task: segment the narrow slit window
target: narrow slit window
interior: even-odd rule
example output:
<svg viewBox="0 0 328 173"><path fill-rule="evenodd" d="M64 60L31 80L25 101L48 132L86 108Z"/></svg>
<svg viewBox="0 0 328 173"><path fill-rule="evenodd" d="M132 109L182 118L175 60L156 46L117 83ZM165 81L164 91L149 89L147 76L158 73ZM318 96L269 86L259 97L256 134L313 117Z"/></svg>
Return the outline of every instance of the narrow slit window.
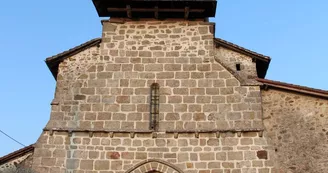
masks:
<svg viewBox="0 0 328 173"><path fill-rule="evenodd" d="M238 62L238 64L236 64L236 70L239 71L241 70L241 66Z"/></svg>
<svg viewBox="0 0 328 173"><path fill-rule="evenodd" d="M150 120L149 128L152 130L156 130L157 126L157 123L159 115L159 84L155 83L154 82L151 86L150 97L150 116L149 120Z"/></svg>

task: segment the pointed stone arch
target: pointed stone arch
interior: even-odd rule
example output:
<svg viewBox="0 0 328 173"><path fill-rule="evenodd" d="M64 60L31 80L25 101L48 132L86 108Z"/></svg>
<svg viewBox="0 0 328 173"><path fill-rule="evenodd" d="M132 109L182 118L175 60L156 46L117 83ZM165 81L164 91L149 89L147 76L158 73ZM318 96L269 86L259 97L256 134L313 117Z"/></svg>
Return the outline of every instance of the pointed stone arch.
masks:
<svg viewBox="0 0 328 173"><path fill-rule="evenodd" d="M166 161L155 159L148 159L137 164L126 171L125 173L145 173L154 172L171 173L183 173L183 171L179 168L172 164Z"/></svg>

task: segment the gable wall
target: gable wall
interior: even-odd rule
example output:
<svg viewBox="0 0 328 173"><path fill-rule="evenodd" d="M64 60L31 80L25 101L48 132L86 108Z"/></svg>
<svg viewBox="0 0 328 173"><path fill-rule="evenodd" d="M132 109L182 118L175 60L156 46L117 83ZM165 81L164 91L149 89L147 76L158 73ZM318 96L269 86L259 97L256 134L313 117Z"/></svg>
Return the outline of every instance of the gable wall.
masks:
<svg viewBox="0 0 328 173"><path fill-rule="evenodd" d="M163 130L175 128L180 130L207 129L239 129L262 128L261 118L260 93L258 86L241 86L239 81L219 63L214 60L213 36L210 32L212 25L198 22L155 22L131 22L124 24L104 23L104 36L101 48L92 48L66 60L60 64L57 82L56 100L60 105L53 106L52 117L53 121L49 122L48 127L62 127L90 129L133 129L148 130L149 110L149 86L155 82L160 84L160 106L159 129ZM240 58L232 53L226 53L220 57L239 61L252 58ZM255 63L246 62L246 67Z"/></svg>
<svg viewBox="0 0 328 173"><path fill-rule="evenodd" d="M268 172L272 167L271 152L266 142L266 138L258 134L263 126L262 119L260 90L259 86L241 86L240 82L227 70L220 63L215 60L212 29L212 24L202 22L166 21L140 21L136 22L116 23L104 22L103 40L100 47L93 47L65 60L60 64L55 99L52 106L51 118L45 130L40 137L36 145L33 165L36 171L44 173L77 171L102 173L108 171L118 172L122 173L139 163L148 159L156 159L166 161L185 172L195 173L206 172ZM150 85L156 81L160 86L160 112L158 133L149 132L149 99ZM203 133L195 134L196 130L203 130ZM84 130L91 130L95 133L90 133ZM221 133L214 133L220 129ZM138 170L143 173L147 170ZM171 172L165 170L161 172Z"/></svg>
<svg viewBox="0 0 328 173"><path fill-rule="evenodd" d="M328 166L326 162L328 153L327 147L328 131L328 100L289 91L274 89L270 89L266 91L262 91L263 102L264 122L270 145L272 145L276 151L275 154L276 168L281 171L286 172L311 172L315 173L328 172Z"/></svg>
<svg viewBox="0 0 328 173"><path fill-rule="evenodd" d="M256 64L257 63L253 62L252 57L233 51L223 47L219 47L215 49L215 58L222 62L228 68L232 70L235 74L239 76L242 81L243 84L254 84L258 83L254 80L257 77ZM241 68L240 72L236 70L236 64L240 64Z"/></svg>

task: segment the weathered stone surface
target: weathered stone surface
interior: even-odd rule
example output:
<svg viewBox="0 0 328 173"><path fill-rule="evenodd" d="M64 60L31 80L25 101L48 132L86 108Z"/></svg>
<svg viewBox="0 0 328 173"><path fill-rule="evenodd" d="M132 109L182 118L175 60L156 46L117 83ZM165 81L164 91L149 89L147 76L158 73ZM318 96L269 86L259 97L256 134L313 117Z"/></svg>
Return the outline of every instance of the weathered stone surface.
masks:
<svg viewBox="0 0 328 173"><path fill-rule="evenodd" d="M270 140L268 141L269 143L275 151L273 152L267 151L267 158L276 157L275 163L280 165L276 169L294 172L327 172L328 170L327 166L319 163L324 162L325 157L328 153L328 151L321 147L326 145L327 133L326 122L328 122L328 101L326 100L306 95L273 89L270 89L266 91L262 91L263 109L265 119L264 124L267 129L267 136ZM253 141L257 143L261 143L264 141L256 140ZM265 154L260 158L265 158Z"/></svg>
<svg viewBox="0 0 328 173"><path fill-rule="evenodd" d="M45 139L40 140L36 149L34 167L44 169L46 173L52 169L56 172L81 172L85 173L102 172L121 173L147 159L157 159L166 161L181 169L185 172L196 173L244 172L252 169L264 171L273 167L270 148L265 138L252 133L246 134L242 133L241 137L234 133L228 134L224 132L217 134L214 130L243 130L256 127L261 128L262 113L260 109L261 96L259 86L242 86L238 80L231 72L215 61L216 56L214 51L213 36L209 34L211 25L196 21L127 21L123 23L114 23L104 22L103 42L99 47L95 46L85 50L63 61L59 67L58 75L60 79L57 83L56 98L60 103L57 109L53 107L50 121L46 128L65 128L86 130L86 132L72 133L63 132L60 134L56 132L51 136L48 132L44 132ZM154 83L159 83L159 112L156 133L140 132L149 130L150 110L150 86ZM249 70L251 65L255 69L254 63L244 60L246 56L227 51L223 53L222 61L231 63L241 59L246 63L243 70ZM260 161L254 153L261 150L268 151L268 160L252 165L253 161ZM164 133L168 130L213 130L212 132L188 133ZM175 172L169 167L156 163L159 172ZM147 164L134 172L149 172L154 164ZM247 71L247 75L254 72Z"/></svg>

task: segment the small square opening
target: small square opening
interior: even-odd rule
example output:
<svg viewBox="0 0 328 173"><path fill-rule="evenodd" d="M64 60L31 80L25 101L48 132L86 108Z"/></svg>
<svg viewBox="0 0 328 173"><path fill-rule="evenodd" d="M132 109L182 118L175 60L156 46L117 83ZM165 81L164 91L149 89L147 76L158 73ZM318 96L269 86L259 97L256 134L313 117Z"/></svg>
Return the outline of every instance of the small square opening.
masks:
<svg viewBox="0 0 328 173"><path fill-rule="evenodd" d="M241 64L237 63L239 64L236 64L236 70L239 71L241 70Z"/></svg>

